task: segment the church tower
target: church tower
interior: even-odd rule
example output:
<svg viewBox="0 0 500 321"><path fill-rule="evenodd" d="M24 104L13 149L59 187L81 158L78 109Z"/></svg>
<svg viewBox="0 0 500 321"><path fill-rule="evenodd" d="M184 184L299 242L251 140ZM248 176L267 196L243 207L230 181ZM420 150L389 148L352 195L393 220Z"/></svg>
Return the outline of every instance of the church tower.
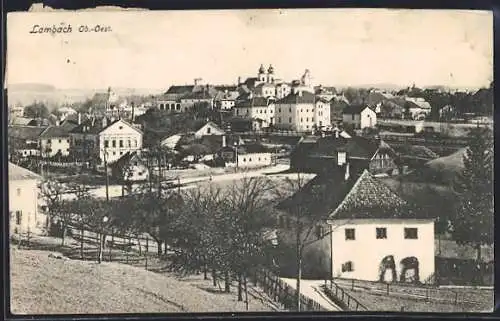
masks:
<svg viewBox="0 0 500 321"><path fill-rule="evenodd" d="M261 63L261 65L258 71L258 80L261 82L265 82L266 80L266 72L264 67Z"/></svg>
<svg viewBox="0 0 500 321"><path fill-rule="evenodd" d="M268 69L268 73L267 82L270 83L274 83L275 77L274 72L274 68L271 64Z"/></svg>

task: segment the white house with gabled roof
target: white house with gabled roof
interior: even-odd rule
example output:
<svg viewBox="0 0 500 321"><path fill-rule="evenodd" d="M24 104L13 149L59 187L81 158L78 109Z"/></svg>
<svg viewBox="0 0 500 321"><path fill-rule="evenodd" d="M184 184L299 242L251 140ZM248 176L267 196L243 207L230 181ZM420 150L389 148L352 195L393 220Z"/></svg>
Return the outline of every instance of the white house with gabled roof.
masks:
<svg viewBox="0 0 500 321"><path fill-rule="evenodd" d="M418 281L425 283L433 280L435 270L434 219L423 213L415 212L410 205L382 182L376 179L366 170L350 170L347 164L340 167L338 171L324 175L317 176L305 185L303 189L281 204L279 208L283 211L279 217L279 242L294 243L295 225L287 221L294 217L287 214L300 203L304 206L305 222L309 222L312 233L306 238L307 228L302 234L308 244L304 249L304 276L315 278L341 278L389 282L396 281L409 283ZM314 220L307 219L307 216L313 216Z"/></svg>

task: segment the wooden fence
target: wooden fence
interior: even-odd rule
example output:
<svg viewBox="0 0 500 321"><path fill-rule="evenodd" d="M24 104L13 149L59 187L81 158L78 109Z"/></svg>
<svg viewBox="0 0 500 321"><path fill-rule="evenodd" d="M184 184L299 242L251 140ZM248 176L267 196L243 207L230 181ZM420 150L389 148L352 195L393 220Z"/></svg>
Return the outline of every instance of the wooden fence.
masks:
<svg viewBox="0 0 500 321"><path fill-rule="evenodd" d="M331 280L326 282L325 281L324 289L327 296L336 304L345 311L368 311L367 307L362 304L348 293L344 289Z"/></svg>
<svg viewBox="0 0 500 321"><path fill-rule="evenodd" d="M335 281L330 281L330 287L331 291L335 291L342 297L346 298L344 292L347 290L358 290L367 291L381 295L399 297L408 299L423 300L430 302L435 302L458 305L467 304L473 304L478 302L476 297L477 293L473 291L469 293L466 291L457 292L450 288L441 288L436 286L424 284L413 284L397 282L389 283L350 279L335 279Z"/></svg>
<svg viewBox="0 0 500 321"><path fill-rule="evenodd" d="M262 269L253 271L253 277L254 285L261 287L264 291L273 301L278 302L287 310L297 310L297 291L269 270ZM301 306L300 311L328 311L328 310L315 301L301 294L300 297Z"/></svg>

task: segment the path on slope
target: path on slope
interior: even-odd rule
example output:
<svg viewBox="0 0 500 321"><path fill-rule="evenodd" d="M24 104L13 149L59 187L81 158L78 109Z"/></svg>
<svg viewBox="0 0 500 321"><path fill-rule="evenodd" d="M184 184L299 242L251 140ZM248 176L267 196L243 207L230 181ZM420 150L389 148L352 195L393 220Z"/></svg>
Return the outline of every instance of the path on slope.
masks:
<svg viewBox="0 0 500 321"><path fill-rule="evenodd" d="M340 307L339 307L329 299L323 292L320 287L324 281L310 280L301 280L301 293L305 296L315 301L321 305L321 306L330 311L342 311ZM280 278L290 286L296 290L296 279L290 278Z"/></svg>

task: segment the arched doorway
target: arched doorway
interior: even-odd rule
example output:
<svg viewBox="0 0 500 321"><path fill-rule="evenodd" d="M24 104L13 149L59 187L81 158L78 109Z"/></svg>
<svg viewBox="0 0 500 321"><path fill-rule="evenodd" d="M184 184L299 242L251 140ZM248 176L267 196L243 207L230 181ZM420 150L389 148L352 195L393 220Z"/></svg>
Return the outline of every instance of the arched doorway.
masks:
<svg viewBox="0 0 500 321"><path fill-rule="evenodd" d="M387 255L389 256L384 257L381 262L379 266L379 281L382 282L392 282L397 281L397 277L395 263L394 256L392 255ZM388 280L387 276L388 270L391 270L391 274L389 274L390 280Z"/></svg>
<svg viewBox="0 0 500 321"><path fill-rule="evenodd" d="M417 258L413 256L403 258L400 263L401 267L400 282L407 283L420 283L419 272L419 262Z"/></svg>

